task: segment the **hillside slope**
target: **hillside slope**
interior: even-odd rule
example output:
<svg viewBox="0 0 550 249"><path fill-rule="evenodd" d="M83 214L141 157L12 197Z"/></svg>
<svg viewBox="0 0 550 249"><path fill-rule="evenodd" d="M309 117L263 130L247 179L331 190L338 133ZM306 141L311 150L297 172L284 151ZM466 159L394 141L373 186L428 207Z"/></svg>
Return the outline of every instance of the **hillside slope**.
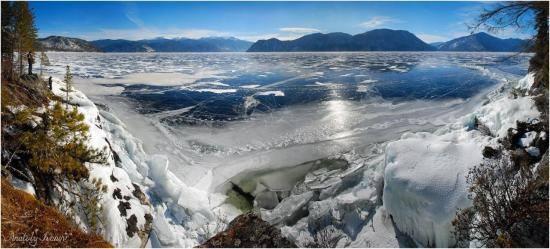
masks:
<svg viewBox="0 0 550 249"><path fill-rule="evenodd" d="M38 43L47 51L58 51L81 52L100 52L100 49L99 49L88 41L82 39L66 37L58 36L49 36L49 37L38 39Z"/></svg>
<svg viewBox="0 0 550 249"><path fill-rule="evenodd" d="M1 203L2 225L2 234L1 247L37 247L41 248L48 247L56 247L60 248L73 247L90 247L97 248L112 247L112 245L105 241L98 235L90 235L83 232L70 223L65 217L53 208L45 205L41 202L37 200L31 195L20 190L15 189L5 178L2 178L1 185Z"/></svg>
<svg viewBox="0 0 550 249"><path fill-rule="evenodd" d="M438 50L443 51L465 51L480 52L484 51L493 52L517 52L526 50L527 43L525 40L517 39L509 38L511 39L502 39L495 37L483 32L478 33L474 34L468 36L460 37L444 43L437 45Z"/></svg>

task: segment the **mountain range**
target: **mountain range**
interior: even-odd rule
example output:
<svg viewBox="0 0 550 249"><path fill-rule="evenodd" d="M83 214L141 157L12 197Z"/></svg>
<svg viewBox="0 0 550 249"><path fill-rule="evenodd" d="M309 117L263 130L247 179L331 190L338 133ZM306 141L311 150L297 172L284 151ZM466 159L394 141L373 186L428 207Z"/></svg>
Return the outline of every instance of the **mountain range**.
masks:
<svg viewBox="0 0 550 249"><path fill-rule="evenodd" d="M281 41L275 38L260 40L254 43L231 37L210 37L197 39L181 38L170 39L164 38L147 39L134 41L121 39L107 39L90 41L74 38L55 36L39 39L40 43L45 50L51 51L102 52L245 52L289 52L312 51L473 51L512 52L525 51L529 41L514 38L502 39L495 37L483 32L461 37L445 42L439 42L428 44L409 32L403 30L377 29L355 35L338 32L324 34L318 33L306 35L294 40Z"/></svg>
<svg viewBox="0 0 550 249"><path fill-rule="evenodd" d="M42 48L48 51L61 51L82 52L97 52L101 50L96 47L88 41L82 39L65 37L61 36L49 36L49 37L38 39L38 41Z"/></svg>
<svg viewBox="0 0 550 249"><path fill-rule="evenodd" d="M119 39L114 40L110 39L87 41L81 39L57 36L50 36L46 38L38 39L45 50L54 51L97 52L95 51L108 52L241 52L245 51L251 46L252 42L242 40L232 37L210 37L197 39L181 38L170 39L164 38L159 38L133 41L129 40Z"/></svg>
<svg viewBox="0 0 550 249"><path fill-rule="evenodd" d="M355 35L351 35L344 33L327 33L329 34L316 33L307 35L294 40L286 41L282 41L274 38L266 40L260 40L253 44L247 51L250 52L286 52L309 51L433 51L435 48L424 42L408 31L384 29L378 29Z"/></svg>

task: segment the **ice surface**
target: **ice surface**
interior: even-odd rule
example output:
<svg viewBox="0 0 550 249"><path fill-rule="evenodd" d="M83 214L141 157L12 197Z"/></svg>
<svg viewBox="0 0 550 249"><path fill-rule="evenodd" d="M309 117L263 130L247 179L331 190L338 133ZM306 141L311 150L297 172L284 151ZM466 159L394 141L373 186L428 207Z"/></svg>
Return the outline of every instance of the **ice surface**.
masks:
<svg viewBox="0 0 550 249"><path fill-rule="evenodd" d="M262 92L258 92L257 95L265 95L263 96L267 95L280 96L285 96L284 92L282 91L266 91Z"/></svg>
<svg viewBox="0 0 550 249"><path fill-rule="evenodd" d="M381 206L386 163L390 162L384 146L390 141L399 140L387 146L394 154L390 175L399 177L388 182L399 185L406 181L420 184L422 179L405 179L400 169L414 171L400 159L429 163L444 162L436 167L443 168L459 156L475 150L474 156L467 156L464 166L443 170L452 174L439 176L437 183L441 190L451 191L451 180L465 188L459 177L468 165L476 163L483 144L492 142L469 129L474 116L486 123L494 134L502 133L514 118L532 117L532 100L521 98L510 101L501 100L503 86L518 79L515 67L526 68L525 59L506 61L508 71L500 70L502 54L450 53L417 53L283 54L121 54L51 53L50 59L54 65L46 70L60 76L68 63L76 74L77 88L94 101L107 107L99 112L104 121L103 128L121 160L120 166L132 180L143 185L153 202L155 219L151 246L192 247L204 240L209 229L223 216L229 220L240 212L225 202L224 187L229 179L268 169L282 173L262 178L268 187L274 188L285 179L284 187L292 192L279 202L268 189L256 190L264 219L282 226L283 234L301 244L311 241L314 228L334 227L342 237L338 246L410 246L409 241L392 224L390 214L399 228L420 242L424 240L452 244L446 221L454 205L464 204L464 191L446 196L426 185L416 193L412 187L389 186L389 206ZM440 228L437 240L426 235L429 229L418 233L409 220L418 219L419 225L429 222L391 206L392 197L404 195L397 190L408 191L419 198L441 197L437 203L444 205L435 222ZM292 178L286 168L327 157L345 160L350 164L346 169L318 169ZM166 119L196 116L209 118L210 112L222 111L225 116L227 109L240 113L228 122L211 125L167 124ZM410 204L410 211L429 212L421 207ZM417 143L426 146L413 146L414 153L402 151ZM430 173L427 166L418 165L418 170ZM427 158L413 157L416 153L423 153ZM437 130L436 134L414 132ZM431 174L420 175L425 181ZM320 224L317 218L330 221ZM482 106L486 98L491 103Z"/></svg>

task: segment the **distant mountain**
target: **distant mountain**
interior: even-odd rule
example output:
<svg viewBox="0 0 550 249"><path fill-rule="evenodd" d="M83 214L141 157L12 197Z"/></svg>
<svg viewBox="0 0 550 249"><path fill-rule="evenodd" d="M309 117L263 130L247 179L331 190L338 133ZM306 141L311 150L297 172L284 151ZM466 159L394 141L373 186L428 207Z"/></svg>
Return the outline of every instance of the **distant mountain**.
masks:
<svg viewBox="0 0 550 249"><path fill-rule="evenodd" d="M96 52L100 51L99 49L89 42L81 39L58 36L49 36L49 37L38 39L39 44L47 51L63 51L84 52Z"/></svg>
<svg viewBox="0 0 550 249"><path fill-rule="evenodd" d="M153 52L153 49L137 41L133 41L118 39L114 40L110 39L106 39L102 40L91 41L91 45L92 44L100 49L105 52Z"/></svg>
<svg viewBox="0 0 550 249"><path fill-rule="evenodd" d="M95 46L106 52L233 52L246 51L253 42L250 42L231 37L227 38L219 37L211 37L209 38L193 39L183 38L169 39L163 38L159 38L144 40L133 41L120 39L116 40L99 40L90 42Z"/></svg>
<svg viewBox="0 0 550 249"><path fill-rule="evenodd" d="M433 42L428 44L434 47L434 48L438 48L443 44L445 43L443 42Z"/></svg>
<svg viewBox="0 0 550 249"><path fill-rule="evenodd" d="M318 33L307 35L297 39L288 41L283 41L273 38L266 40L260 40L253 44L248 50L248 52L281 52L304 51L431 51L435 49L418 38L413 34L407 31L399 30L381 29L377 29L353 36L345 33L330 33L326 34Z"/></svg>
<svg viewBox="0 0 550 249"><path fill-rule="evenodd" d="M529 41L518 39L512 38L506 39L502 39L495 37L483 32L478 33L467 36L457 38L439 45L438 50L443 51L477 51L500 52L512 52L525 51Z"/></svg>
<svg viewBox="0 0 550 249"><path fill-rule="evenodd" d="M217 47L220 51L235 52L243 52L250 48L250 46L254 43L252 42L246 41L231 37L225 38L227 37L207 37L205 38L200 38L199 41L202 41L208 43Z"/></svg>

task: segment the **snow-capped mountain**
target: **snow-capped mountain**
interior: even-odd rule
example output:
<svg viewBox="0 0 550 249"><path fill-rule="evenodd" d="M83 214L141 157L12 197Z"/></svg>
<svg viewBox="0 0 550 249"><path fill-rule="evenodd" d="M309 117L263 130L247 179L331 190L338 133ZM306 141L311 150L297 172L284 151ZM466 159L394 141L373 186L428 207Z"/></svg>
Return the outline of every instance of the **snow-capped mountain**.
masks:
<svg viewBox="0 0 550 249"><path fill-rule="evenodd" d="M61 36L48 36L50 37L43 38L38 40L41 46L47 51L63 51L84 52L99 52L100 50L89 42L85 40L76 38L65 37Z"/></svg>

